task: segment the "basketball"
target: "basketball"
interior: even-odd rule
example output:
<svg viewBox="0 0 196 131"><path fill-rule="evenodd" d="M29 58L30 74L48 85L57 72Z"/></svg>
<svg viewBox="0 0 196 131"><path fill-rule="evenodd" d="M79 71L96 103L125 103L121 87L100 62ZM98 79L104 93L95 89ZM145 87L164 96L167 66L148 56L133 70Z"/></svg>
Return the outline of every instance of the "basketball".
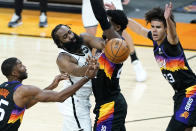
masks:
<svg viewBox="0 0 196 131"><path fill-rule="evenodd" d="M108 59L113 63L118 64L123 62L127 59L130 54L130 50L125 40L117 38L114 38L110 40L106 43L104 50L105 55L107 58Z"/></svg>

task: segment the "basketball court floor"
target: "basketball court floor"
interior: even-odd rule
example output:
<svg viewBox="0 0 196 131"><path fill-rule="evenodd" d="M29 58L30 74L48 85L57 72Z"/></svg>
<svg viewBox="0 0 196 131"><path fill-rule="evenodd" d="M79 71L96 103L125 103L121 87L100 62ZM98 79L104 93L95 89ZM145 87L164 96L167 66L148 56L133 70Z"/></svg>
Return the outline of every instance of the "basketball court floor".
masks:
<svg viewBox="0 0 196 131"><path fill-rule="evenodd" d="M38 29L38 16L39 12L31 12L25 11L23 16L24 18L23 25L17 28L11 29L7 28L7 23L11 17L13 11L5 9L1 9L0 14L1 23L0 28L0 63L8 57L16 57L20 59L27 68L29 78L22 83L24 84L35 85L41 88L48 86L59 73L56 63L56 58L58 54L58 50L51 38L41 38L44 36L46 37L50 35L51 28L60 23L72 23L71 27L78 33L84 32L81 21L81 16L73 14L64 14L70 17L56 18L58 14L53 13L49 13L49 28ZM154 58L152 47L135 46L137 53L148 75L146 82L136 82L133 67L130 62L130 58L127 59L124 64L120 80L120 84L122 92L126 99L128 104L128 112L126 122L127 131L163 131L165 130L173 112L173 104L172 97L174 93L171 87L163 77ZM20 126L19 131L61 131L63 119L58 110L57 103L39 103L30 109L26 110L21 127ZM196 51L185 51L189 63L194 72L196 72ZM191 39L195 39L196 30L192 30L192 35L190 32ZM6 81L5 77L0 72L0 81L2 82ZM91 99L93 110L94 104L94 98L92 94ZM56 90L61 90L62 82L61 82ZM92 123L94 120L94 115L91 110ZM186 25L187 27L191 26L191 29L195 29L194 25ZM145 42L140 44L145 46ZM28 14L34 13L34 16ZM10 35L12 34L19 34L17 35Z"/></svg>

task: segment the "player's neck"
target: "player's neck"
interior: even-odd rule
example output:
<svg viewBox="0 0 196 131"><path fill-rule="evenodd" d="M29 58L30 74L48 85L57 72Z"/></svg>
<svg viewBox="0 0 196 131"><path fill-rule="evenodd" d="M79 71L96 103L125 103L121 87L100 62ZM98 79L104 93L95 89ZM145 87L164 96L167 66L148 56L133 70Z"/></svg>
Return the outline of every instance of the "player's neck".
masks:
<svg viewBox="0 0 196 131"><path fill-rule="evenodd" d="M14 81L18 81L22 83L22 80L19 79L11 76L9 77L8 78L8 82Z"/></svg>
<svg viewBox="0 0 196 131"><path fill-rule="evenodd" d="M83 53L81 48L76 50L77 51L68 51L65 47L64 50L72 54L76 54L83 55Z"/></svg>
<svg viewBox="0 0 196 131"><path fill-rule="evenodd" d="M166 37L166 36L167 35L163 36L160 40L156 41L159 46L162 42L163 42Z"/></svg>

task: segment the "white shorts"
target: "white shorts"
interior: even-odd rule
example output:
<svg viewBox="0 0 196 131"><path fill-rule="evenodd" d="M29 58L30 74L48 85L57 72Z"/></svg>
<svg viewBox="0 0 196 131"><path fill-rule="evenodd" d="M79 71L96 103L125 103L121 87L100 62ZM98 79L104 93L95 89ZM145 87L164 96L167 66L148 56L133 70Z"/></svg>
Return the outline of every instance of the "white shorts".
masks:
<svg viewBox="0 0 196 131"><path fill-rule="evenodd" d="M82 18L83 24L85 28L93 27L98 25L98 21L96 19L92 10L92 9L91 5L90 0L83 0L82 3ZM123 10L123 8L121 0L104 0L104 3L111 3L111 2L115 5L116 9L121 10Z"/></svg>
<svg viewBox="0 0 196 131"><path fill-rule="evenodd" d="M84 131L92 131L92 127L90 115L90 110L91 106L90 101L89 99L85 99L79 98L74 95L73 97L74 99L75 109L76 115L74 115L74 110L73 105L72 98L70 97L62 103L59 103L59 109L63 116L63 127L62 131L79 131L80 127L79 129L78 123L79 121L79 124ZM78 122L77 123L76 116L78 120Z"/></svg>

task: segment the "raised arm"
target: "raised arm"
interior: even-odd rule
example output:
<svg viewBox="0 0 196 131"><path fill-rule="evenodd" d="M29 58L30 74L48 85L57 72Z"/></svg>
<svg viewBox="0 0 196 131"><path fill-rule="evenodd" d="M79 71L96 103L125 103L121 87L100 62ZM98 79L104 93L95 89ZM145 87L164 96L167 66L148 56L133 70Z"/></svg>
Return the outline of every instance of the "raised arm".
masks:
<svg viewBox="0 0 196 131"><path fill-rule="evenodd" d="M128 26L131 30L139 35L144 36L142 37L147 37L147 35L149 31L148 29L144 27L140 24L134 20L130 18L128 18L128 23L127 28ZM105 3L104 5L106 9L111 10L116 10L116 8L113 3Z"/></svg>
<svg viewBox="0 0 196 131"><path fill-rule="evenodd" d="M130 1L131 0L123 0L122 3L123 5L127 5Z"/></svg>
<svg viewBox="0 0 196 131"><path fill-rule="evenodd" d="M166 20L167 26L167 38L170 44L175 45L178 43L178 39L176 31L176 26L174 22L174 20L173 22L171 18L172 12L172 4L170 1L169 5L167 4L165 5L165 9L164 16Z"/></svg>
<svg viewBox="0 0 196 131"><path fill-rule="evenodd" d="M144 27L140 24L134 20L130 18L128 18L128 28L130 28L133 32L137 33L137 34L147 38L147 35L149 31L148 29Z"/></svg>
<svg viewBox="0 0 196 131"><path fill-rule="evenodd" d="M79 35L83 38L85 44L90 47L93 48L99 49L103 49L105 45L105 42L102 38L96 37L90 34L86 33L83 33Z"/></svg>
<svg viewBox="0 0 196 131"><path fill-rule="evenodd" d="M104 10L103 0L89 0L91 1L91 5L95 16L96 18L99 22L103 31L104 31L105 36L109 39L116 38L121 38L121 37L114 29L112 25L111 27L111 24L107 18L107 15L105 9Z"/></svg>
<svg viewBox="0 0 196 131"><path fill-rule="evenodd" d="M80 77L84 76L86 71L88 67L87 66L83 66L81 67L77 65L77 60L71 56L65 53L61 53L61 55L60 53L56 61L57 64L61 73L67 73L74 76Z"/></svg>

